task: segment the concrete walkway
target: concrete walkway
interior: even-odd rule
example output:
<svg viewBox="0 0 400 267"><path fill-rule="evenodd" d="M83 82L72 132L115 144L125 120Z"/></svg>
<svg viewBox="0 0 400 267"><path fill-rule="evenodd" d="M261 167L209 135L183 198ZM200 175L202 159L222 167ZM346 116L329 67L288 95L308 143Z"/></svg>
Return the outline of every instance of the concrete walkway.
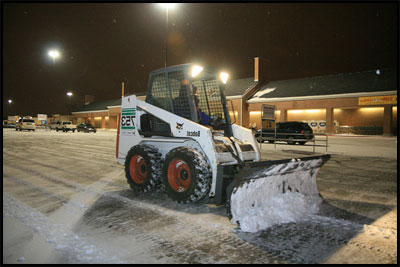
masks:
<svg viewBox="0 0 400 267"><path fill-rule="evenodd" d="M353 156L378 157L381 158L397 159L397 137L373 136L333 135L332 135L327 137L328 139L328 147L326 148L325 144L326 144L324 136L317 136L317 140L315 144L315 153L334 154ZM313 152L314 150L313 143L310 142L305 145L288 145L282 141L275 144L269 144L268 142L264 142L261 146L261 152L284 151L289 151L291 150L296 151Z"/></svg>

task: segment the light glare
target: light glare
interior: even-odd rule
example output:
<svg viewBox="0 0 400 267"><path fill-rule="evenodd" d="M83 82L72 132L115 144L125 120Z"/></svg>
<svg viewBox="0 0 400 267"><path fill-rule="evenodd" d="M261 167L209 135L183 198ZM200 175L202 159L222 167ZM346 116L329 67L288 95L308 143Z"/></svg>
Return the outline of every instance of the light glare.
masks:
<svg viewBox="0 0 400 267"><path fill-rule="evenodd" d="M175 7L177 5L174 3L160 3L160 6L164 7L166 9L170 9Z"/></svg>
<svg viewBox="0 0 400 267"><path fill-rule="evenodd" d="M221 81L222 79L223 84L226 84L229 77L229 74L225 72L221 72L220 75Z"/></svg>
<svg viewBox="0 0 400 267"><path fill-rule="evenodd" d="M74 94L71 92L67 92L66 95L68 96L72 96Z"/></svg>
<svg viewBox="0 0 400 267"><path fill-rule="evenodd" d="M192 77L196 77L203 69L203 67L196 65L194 66L193 67L191 73Z"/></svg>
<svg viewBox="0 0 400 267"><path fill-rule="evenodd" d="M59 53L57 50L52 50L50 51L49 51L48 55L54 59L55 58L59 57L60 54Z"/></svg>

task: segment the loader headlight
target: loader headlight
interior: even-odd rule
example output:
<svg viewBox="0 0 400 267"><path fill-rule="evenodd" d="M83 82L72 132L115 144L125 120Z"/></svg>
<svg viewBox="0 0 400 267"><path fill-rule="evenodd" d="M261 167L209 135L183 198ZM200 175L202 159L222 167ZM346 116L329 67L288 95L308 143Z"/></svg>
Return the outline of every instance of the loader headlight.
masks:
<svg viewBox="0 0 400 267"><path fill-rule="evenodd" d="M220 78L224 85L225 84L226 84L229 77L229 74L225 72L221 72L219 78L220 76Z"/></svg>
<svg viewBox="0 0 400 267"><path fill-rule="evenodd" d="M196 77L197 75L203 71L203 67L199 66L200 65L196 65L192 67L191 71L191 75L192 77Z"/></svg>

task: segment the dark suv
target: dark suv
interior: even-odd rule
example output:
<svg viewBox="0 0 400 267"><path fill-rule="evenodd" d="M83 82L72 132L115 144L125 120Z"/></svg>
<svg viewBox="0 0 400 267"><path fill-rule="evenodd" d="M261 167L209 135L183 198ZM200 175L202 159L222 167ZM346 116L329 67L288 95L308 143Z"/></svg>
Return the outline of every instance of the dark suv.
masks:
<svg viewBox="0 0 400 267"><path fill-rule="evenodd" d="M266 140L271 143L273 143L276 141L286 141L288 144L293 145L297 142L301 145L303 145L308 141L312 140L314 137L312 128L306 123L293 121L294 122L280 122L276 123L276 138L275 135L275 129L273 128L264 129L256 131L255 136L257 142L261 143ZM262 131L262 136L260 135Z"/></svg>

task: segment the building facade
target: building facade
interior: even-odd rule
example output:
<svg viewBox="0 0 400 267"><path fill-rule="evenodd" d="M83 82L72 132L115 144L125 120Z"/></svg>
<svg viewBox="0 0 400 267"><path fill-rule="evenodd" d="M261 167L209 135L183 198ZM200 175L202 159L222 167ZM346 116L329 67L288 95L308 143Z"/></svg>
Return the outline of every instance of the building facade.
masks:
<svg viewBox="0 0 400 267"><path fill-rule="evenodd" d="M263 75L263 66L258 57L254 59L254 77L229 81L225 88L225 94L227 98L232 122L250 128L257 129L261 128L261 111L263 104L276 106L275 121L304 121L309 123L316 133L337 134L362 134L385 135L397 135L397 93L398 79L396 70L388 69L314 77L277 81L267 81ZM72 113L72 121L78 124L88 122L99 128L116 129L121 108L121 99L89 103ZM137 98L145 100L145 93L140 93Z"/></svg>

